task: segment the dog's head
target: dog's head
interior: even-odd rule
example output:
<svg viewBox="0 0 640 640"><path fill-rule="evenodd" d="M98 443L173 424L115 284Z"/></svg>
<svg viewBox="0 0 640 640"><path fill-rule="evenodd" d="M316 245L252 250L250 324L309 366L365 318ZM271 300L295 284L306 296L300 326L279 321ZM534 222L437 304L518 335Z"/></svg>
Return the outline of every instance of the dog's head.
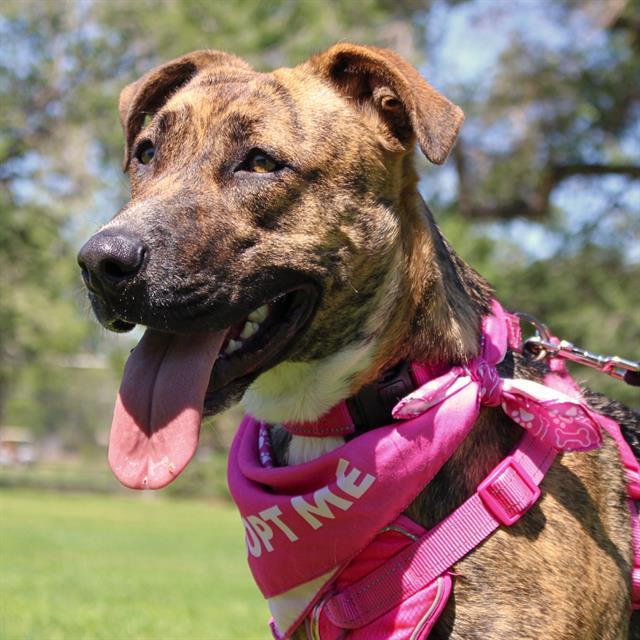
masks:
<svg viewBox="0 0 640 640"><path fill-rule="evenodd" d="M178 473L192 455L202 410L215 412L244 395L250 411L267 420L313 419L327 409L359 380L394 356L389 345L408 334L401 329L419 304L442 297L435 291L425 298L425 291L439 282L437 270L421 269L419 281L410 273L416 260L436 261L439 244L415 231L421 223L411 154L416 140L429 161L444 162L462 124L462 112L427 84L411 66L392 51L341 43L295 68L259 73L233 55L212 51L195 52L156 68L122 91L119 108L126 144L124 165L131 178L131 201L80 250L79 260L94 311L105 328L124 332L138 323L149 328L127 365L114 422L111 459L128 485L162 486ZM141 460L138 449L164 442L157 460ZM414 252L417 241L426 246Z"/></svg>

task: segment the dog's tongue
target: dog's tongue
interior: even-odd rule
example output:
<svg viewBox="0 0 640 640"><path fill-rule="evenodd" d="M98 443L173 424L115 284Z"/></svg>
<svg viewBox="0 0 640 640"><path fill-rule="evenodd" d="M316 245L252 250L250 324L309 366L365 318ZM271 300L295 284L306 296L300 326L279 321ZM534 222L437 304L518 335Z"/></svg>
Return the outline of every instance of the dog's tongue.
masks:
<svg viewBox="0 0 640 640"><path fill-rule="evenodd" d="M195 453L197 446L204 399L212 368L220 350L226 332L187 336L166 334L148 329L127 361L114 412L109 445L109 462L116 477L126 486L137 489L156 489L167 485L179 475Z"/></svg>

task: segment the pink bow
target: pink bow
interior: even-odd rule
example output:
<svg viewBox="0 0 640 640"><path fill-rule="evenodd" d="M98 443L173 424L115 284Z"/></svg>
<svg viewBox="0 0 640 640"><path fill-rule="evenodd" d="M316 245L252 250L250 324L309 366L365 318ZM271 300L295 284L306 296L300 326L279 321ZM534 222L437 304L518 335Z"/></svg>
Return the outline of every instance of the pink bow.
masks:
<svg viewBox="0 0 640 640"><path fill-rule="evenodd" d="M477 390L477 405L498 406L514 421L537 437L559 450L566 451L584 451L599 447L602 441L599 424L590 411L583 403L561 392L530 380L518 379L501 379L495 367L482 358L476 358L464 366L456 366L438 378L432 379L404 398L394 408L392 414L395 419L407 419L416 417L470 385L474 385Z"/></svg>

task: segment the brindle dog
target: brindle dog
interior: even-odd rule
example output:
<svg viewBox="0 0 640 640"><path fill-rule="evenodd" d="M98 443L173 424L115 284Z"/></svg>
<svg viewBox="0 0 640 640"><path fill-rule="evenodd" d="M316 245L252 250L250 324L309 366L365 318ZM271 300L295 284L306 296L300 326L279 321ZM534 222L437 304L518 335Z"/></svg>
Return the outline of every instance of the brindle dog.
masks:
<svg viewBox="0 0 640 640"><path fill-rule="evenodd" d="M119 109L126 140L125 167L131 178L132 200L82 248L79 259L95 313L105 328L124 332L139 323L186 342L192 335L222 332L203 391L205 412L214 413L240 399L250 413L271 423L314 419L401 360L461 363L477 355L480 318L488 311L492 290L446 243L418 192L414 156L415 141L430 162L444 163L463 121L462 111L428 85L408 63L392 51L341 43L295 67L260 74L235 56L213 51L193 52L153 70L122 91ZM455 639L616 639L629 637L631 535L623 472L615 446L607 436L597 451L560 456L542 484L543 497L516 526L500 529L457 566L454 594L431 637ZM484 408L472 433L407 512L428 529L466 499L496 463L506 455L522 433L498 408ZM323 445L275 432L280 465L318 456ZM609 400L589 394L589 403L625 424L625 435L638 447L638 415ZM541 379L543 369L510 352L502 366L503 375Z"/></svg>

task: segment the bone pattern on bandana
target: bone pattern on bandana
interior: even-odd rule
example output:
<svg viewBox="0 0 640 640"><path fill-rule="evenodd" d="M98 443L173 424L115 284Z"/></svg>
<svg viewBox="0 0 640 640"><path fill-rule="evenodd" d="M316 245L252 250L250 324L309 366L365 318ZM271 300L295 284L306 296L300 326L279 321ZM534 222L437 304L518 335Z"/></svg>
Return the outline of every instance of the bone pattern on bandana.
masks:
<svg viewBox="0 0 640 640"><path fill-rule="evenodd" d="M279 637L287 637L324 592L335 575L405 509L456 450L476 422L481 404L501 408L519 425L557 450L584 451L601 445L599 422L582 402L563 393L528 380L500 379L496 367L506 354L509 331L507 316L494 300L492 313L483 320L480 355L463 366L456 366L412 392L398 403L392 413L397 422L365 433L313 461L286 467L274 467L269 452L268 426L247 415L239 428L230 453L228 476L230 492L239 509L245 529L250 569L265 598L281 600L304 584L313 584L313 592L304 598L305 606L287 613L285 621L273 612ZM326 584L318 584L317 579L324 575L332 576ZM394 501L387 499L393 490Z"/></svg>

